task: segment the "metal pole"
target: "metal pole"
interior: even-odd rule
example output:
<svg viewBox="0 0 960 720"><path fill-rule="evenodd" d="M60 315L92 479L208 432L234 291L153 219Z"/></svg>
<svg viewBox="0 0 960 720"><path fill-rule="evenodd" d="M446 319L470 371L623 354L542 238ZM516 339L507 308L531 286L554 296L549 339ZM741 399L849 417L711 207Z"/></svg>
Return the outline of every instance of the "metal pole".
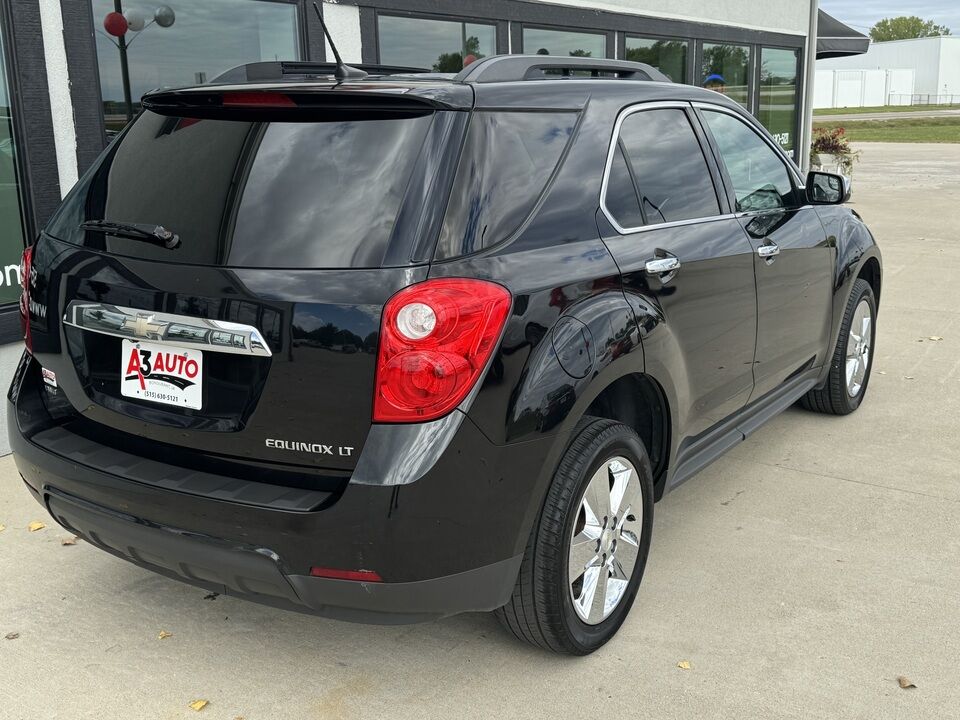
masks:
<svg viewBox="0 0 960 720"><path fill-rule="evenodd" d="M120 60L123 90L126 109L126 119L128 123L133 119L133 111L127 53L127 45L124 34L118 37L118 45L120 56ZM114 0L115 11L122 14L122 9L121 0Z"/></svg>

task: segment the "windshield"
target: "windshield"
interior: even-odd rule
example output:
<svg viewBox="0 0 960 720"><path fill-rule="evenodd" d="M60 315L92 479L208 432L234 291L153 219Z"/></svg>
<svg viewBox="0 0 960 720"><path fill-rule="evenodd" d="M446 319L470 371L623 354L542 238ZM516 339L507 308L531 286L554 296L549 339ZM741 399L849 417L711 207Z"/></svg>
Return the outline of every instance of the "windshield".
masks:
<svg viewBox="0 0 960 720"><path fill-rule="evenodd" d="M380 266L432 118L429 114L418 117L300 122L256 122L169 117L146 111L82 178L45 230L56 238L112 253L173 262L240 267L340 268ZM81 229L81 222L100 221L166 227L180 235L180 246L174 250L129 238Z"/></svg>

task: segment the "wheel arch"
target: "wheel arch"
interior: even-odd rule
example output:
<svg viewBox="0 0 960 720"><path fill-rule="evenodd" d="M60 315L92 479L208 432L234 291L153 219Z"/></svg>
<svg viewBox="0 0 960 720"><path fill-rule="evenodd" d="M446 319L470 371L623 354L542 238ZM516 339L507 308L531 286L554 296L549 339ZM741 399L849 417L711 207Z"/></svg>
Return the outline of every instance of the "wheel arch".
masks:
<svg viewBox="0 0 960 720"><path fill-rule="evenodd" d="M672 430L669 402L662 386L651 376L642 372L631 372L615 378L597 392L581 416L614 420L630 427L639 435L650 459L656 499L662 496L669 464Z"/></svg>

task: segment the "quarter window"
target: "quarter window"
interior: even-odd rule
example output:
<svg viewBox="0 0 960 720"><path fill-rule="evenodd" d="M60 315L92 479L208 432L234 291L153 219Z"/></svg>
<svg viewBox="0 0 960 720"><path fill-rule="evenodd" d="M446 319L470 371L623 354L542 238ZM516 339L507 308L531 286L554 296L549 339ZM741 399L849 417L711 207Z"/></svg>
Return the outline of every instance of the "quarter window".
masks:
<svg viewBox="0 0 960 720"><path fill-rule="evenodd" d="M736 199L736 211L753 211L785 208L794 205L794 190L785 165L769 145L752 129L742 121L728 114L714 111L704 111L703 115L712 133L732 184Z"/></svg>
<svg viewBox="0 0 960 720"><path fill-rule="evenodd" d="M641 214L647 225L710 217L719 214L720 208L708 166L696 135L685 111L681 109L659 109L637 112L627 116L621 124L618 146L623 153L625 168L621 166L615 153L604 199L606 208L623 228L637 227L635 211L629 202L629 189L622 186L633 176Z"/></svg>
<svg viewBox="0 0 960 720"><path fill-rule="evenodd" d="M474 113L461 157L435 255L439 260L473 253L508 239L523 223L544 191L571 137L578 115L574 112L479 112Z"/></svg>

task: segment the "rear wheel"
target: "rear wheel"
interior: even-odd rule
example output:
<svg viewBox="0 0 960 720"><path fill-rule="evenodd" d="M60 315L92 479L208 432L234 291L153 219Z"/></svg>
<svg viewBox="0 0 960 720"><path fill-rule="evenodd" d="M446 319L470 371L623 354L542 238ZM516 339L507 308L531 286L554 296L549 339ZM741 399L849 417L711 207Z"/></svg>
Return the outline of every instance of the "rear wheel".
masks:
<svg viewBox="0 0 960 720"><path fill-rule="evenodd" d="M812 390L800 400L804 408L817 412L840 415L850 414L859 407L866 391L872 366L876 327L876 300L871 286L864 279L858 279L855 283L845 311L838 340L827 381L822 388Z"/></svg>
<svg viewBox="0 0 960 720"><path fill-rule="evenodd" d="M521 640L556 652L585 655L604 645L618 630L633 603L643 573L650 544L653 514L653 490L650 464L643 444L632 429L611 420L593 420L581 429L561 461L550 488L539 519L530 536L516 586L510 602L495 612L502 624Z"/></svg>

